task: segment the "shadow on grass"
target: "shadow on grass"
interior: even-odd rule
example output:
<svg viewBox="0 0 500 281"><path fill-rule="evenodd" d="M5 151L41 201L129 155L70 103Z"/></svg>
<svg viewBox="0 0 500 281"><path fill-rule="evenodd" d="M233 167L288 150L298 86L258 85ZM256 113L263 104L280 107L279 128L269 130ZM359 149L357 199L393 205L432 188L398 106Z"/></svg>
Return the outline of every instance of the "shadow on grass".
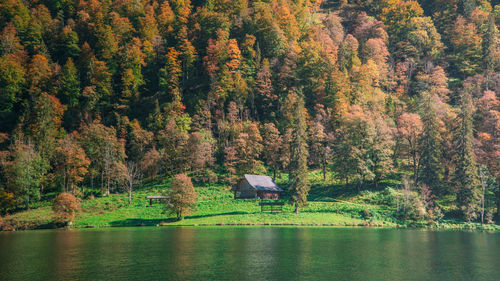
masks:
<svg viewBox="0 0 500 281"><path fill-rule="evenodd" d="M152 219L137 219L129 219L121 220L110 222L111 227L142 226L154 226L158 225L162 223L170 223L177 222L176 218ZM209 217L222 216L238 215L247 214L256 214L257 212L252 213L248 212L237 211L233 212L230 212L211 214L195 215L191 216L187 216L183 219L187 222L191 219L205 218Z"/></svg>
<svg viewBox="0 0 500 281"><path fill-rule="evenodd" d="M239 215L250 214L254 214L258 212L250 212L236 211L232 211L234 212L230 212L211 214L206 214L200 215L186 216L185 219L193 219L211 217L220 216Z"/></svg>

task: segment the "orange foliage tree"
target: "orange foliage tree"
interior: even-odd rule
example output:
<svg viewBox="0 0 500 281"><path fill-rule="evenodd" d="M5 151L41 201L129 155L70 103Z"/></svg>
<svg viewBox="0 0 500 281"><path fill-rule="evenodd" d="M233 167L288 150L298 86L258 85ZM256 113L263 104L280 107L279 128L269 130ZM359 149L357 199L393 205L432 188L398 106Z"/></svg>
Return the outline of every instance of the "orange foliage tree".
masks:
<svg viewBox="0 0 500 281"><path fill-rule="evenodd" d="M196 210L195 204L197 199L197 194L195 190L191 181L191 178L184 174L177 174L173 179L171 183L171 188L167 195L170 196L169 203L165 205L167 211L176 215L178 220L182 220L184 216Z"/></svg>
<svg viewBox="0 0 500 281"><path fill-rule="evenodd" d="M88 168L90 164L90 160L88 159L84 150L80 146L77 141L76 133L67 136L63 139L59 140L59 145L56 149L56 162L58 163L56 167L57 173L62 183L64 193L65 192L71 192L75 194L77 185L82 182L85 176L88 172ZM84 192L84 188L82 186L82 193Z"/></svg>
<svg viewBox="0 0 500 281"><path fill-rule="evenodd" d="M54 219L56 222L60 222L67 223L69 226L75 217L77 213L80 209L79 203L76 197L69 193L60 193L54 200L52 209L54 213Z"/></svg>

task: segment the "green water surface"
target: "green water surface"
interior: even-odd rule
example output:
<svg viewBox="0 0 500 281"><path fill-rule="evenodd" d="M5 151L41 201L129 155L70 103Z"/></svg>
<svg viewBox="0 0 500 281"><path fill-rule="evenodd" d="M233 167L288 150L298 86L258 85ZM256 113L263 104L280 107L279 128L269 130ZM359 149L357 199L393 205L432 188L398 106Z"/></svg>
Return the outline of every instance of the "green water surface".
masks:
<svg viewBox="0 0 500 281"><path fill-rule="evenodd" d="M332 228L212 227L167 227L163 228L127 228L96 230L39 231L0 233L0 280L500 280L500 234L471 232L441 232L413 230L346 228Z"/></svg>

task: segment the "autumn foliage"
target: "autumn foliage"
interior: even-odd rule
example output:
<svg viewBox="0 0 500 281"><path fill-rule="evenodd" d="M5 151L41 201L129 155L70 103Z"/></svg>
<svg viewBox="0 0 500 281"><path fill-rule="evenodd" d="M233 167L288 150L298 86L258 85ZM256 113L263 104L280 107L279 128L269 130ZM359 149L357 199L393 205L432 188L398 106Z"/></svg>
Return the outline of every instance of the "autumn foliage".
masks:
<svg viewBox="0 0 500 281"><path fill-rule="evenodd" d="M197 200L197 194L195 190L191 181L191 178L184 174L176 174L172 180L170 187L170 191L166 193L170 197L168 202L165 206L167 211L176 215L178 220L182 220L184 216L189 214L196 210L195 204Z"/></svg>
<svg viewBox="0 0 500 281"><path fill-rule="evenodd" d="M149 181L188 173L195 182L233 183L245 173L269 174L278 179L283 174L289 174L298 207L306 204L307 183L297 181L305 176L298 170L321 169L326 184L343 184L356 190L379 188L381 183L401 181L401 175L409 173L416 189L425 186L437 198L458 194L462 212L475 216L480 198L478 175L468 170L486 169L488 180L495 183L488 194L494 194L498 206L491 205L484 208L500 210L499 174L500 74L499 5L494 1L439 1L393 0L354 1L282 0L195 1L183 0L108 1L96 0L65 1L4 0L0 4L0 191L4 195L0 205L5 211L28 207L48 193L70 192L83 197L90 192L106 195L128 190L131 199L135 175L144 175ZM300 112L296 106L298 100L304 100ZM469 98L466 106L462 100L466 93Z"/></svg>
<svg viewBox="0 0 500 281"><path fill-rule="evenodd" d="M80 208L78 200L75 196L70 193L60 193L54 200L52 208L54 212L54 217L55 221L67 223L72 221L75 217Z"/></svg>

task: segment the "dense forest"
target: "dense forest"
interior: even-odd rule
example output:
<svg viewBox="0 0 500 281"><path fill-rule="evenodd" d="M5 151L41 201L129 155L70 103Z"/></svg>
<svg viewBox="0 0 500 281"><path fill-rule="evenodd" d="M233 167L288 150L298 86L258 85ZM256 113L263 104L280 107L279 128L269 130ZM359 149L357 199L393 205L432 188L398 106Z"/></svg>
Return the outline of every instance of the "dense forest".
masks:
<svg viewBox="0 0 500 281"><path fill-rule="evenodd" d="M338 0L207 0L1 0L0 8L0 213L28 207L48 193L69 192L82 197L90 189L99 189L105 194L131 189L140 174L152 180L186 172L197 182L233 182L244 173L279 175L290 174L290 199L299 207L305 203L308 191L307 169L319 169L336 180L358 189L376 188L384 179L396 177L417 190L429 209L438 212L436 200L450 194L456 196L454 204L467 221L479 221L483 205L490 220L500 205L500 43L499 39L500 5L484 0Z"/></svg>

